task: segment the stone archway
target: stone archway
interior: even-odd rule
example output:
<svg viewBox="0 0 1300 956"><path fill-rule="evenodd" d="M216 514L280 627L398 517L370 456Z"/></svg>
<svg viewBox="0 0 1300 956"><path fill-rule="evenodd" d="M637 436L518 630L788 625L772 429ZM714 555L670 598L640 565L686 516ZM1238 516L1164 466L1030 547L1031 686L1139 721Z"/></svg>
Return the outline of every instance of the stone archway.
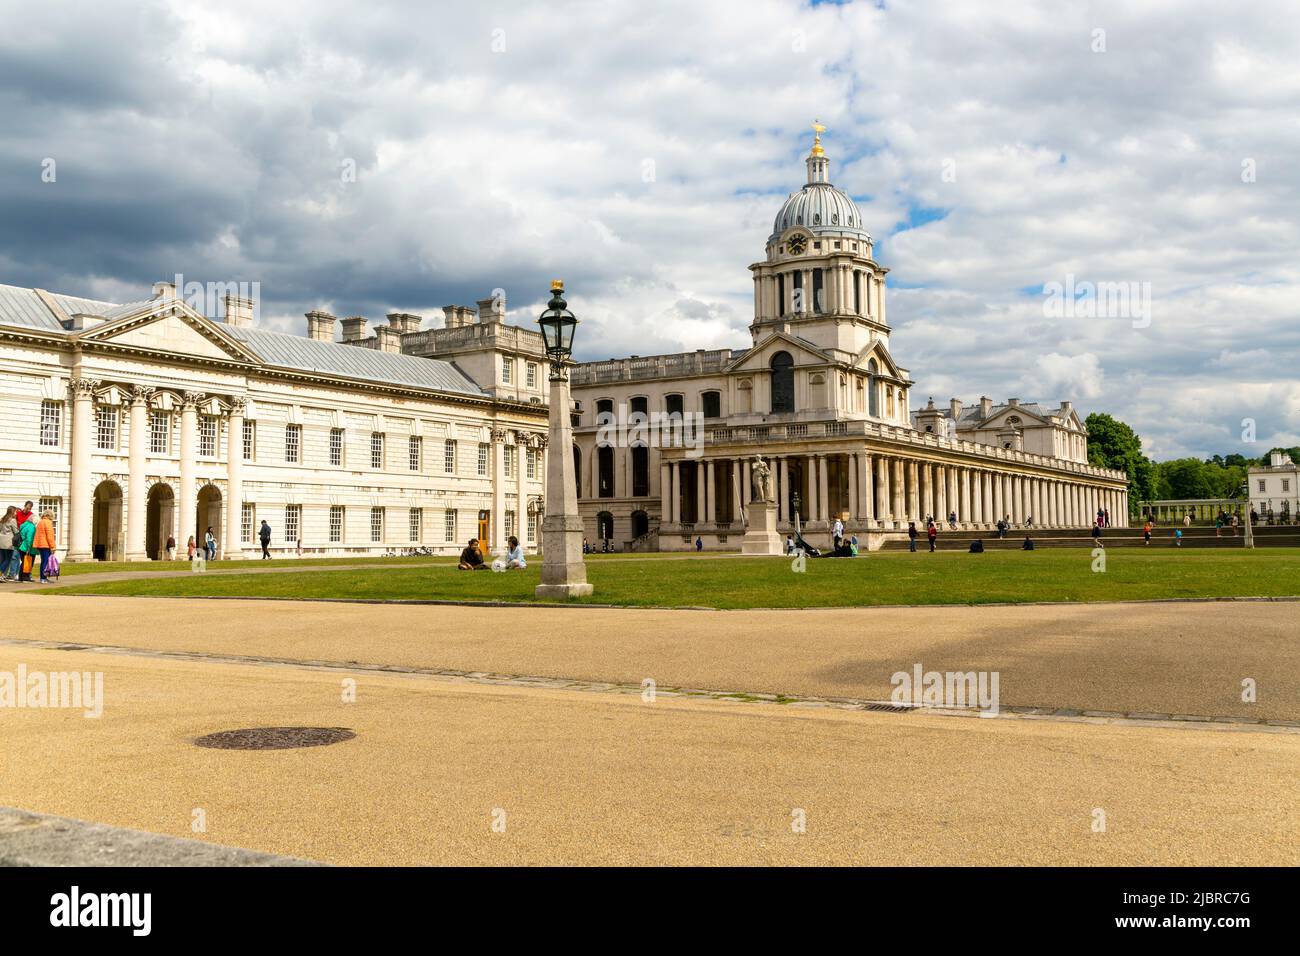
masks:
<svg viewBox="0 0 1300 956"><path fill-rule="evenodd" d="M209 483L199 490L197 498L195 537L196 548L203 550L206 531L211 526L219 554L221 549L222 537L222 495L220 489Z"/></svg>
<svg viewBox="0 0 1300 956"><path fill-rule="evenodd" d="M146 555L151 560L166 560L165 552L167 539L173 532L175 521L175 498L172 488L164 483L157 483L149 491L147 501L146 524Z"/></svg>
<svg viewBox="0 0 1300 956"><path fill-rule="evenodd" d="M123 493L120 485L114 480L104 480L94 490L92 514L92 555L95 560L114 561L123 560L125 544L122 523L122 513Z"/></svg>

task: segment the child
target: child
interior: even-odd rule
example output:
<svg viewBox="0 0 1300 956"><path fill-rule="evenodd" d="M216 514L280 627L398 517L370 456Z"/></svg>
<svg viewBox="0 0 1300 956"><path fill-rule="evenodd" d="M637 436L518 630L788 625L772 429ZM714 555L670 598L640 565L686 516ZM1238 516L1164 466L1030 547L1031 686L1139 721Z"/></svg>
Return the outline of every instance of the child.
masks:
<svg viewBox="0 0 1300 956"><path fill-rule="evenodd" d="M1181 529L1175 527L1174 534L1174 542L1176 547L1181 547L1181 543L1183 535Z"/></svg>

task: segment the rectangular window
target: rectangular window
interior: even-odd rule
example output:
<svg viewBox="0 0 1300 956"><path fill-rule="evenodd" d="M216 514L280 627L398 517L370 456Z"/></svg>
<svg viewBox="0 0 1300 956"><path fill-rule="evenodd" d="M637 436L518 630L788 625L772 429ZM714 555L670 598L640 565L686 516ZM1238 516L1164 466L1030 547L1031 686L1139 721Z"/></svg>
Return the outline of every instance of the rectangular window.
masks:
<svg viewBox="0 0 1300 956"><path fill-rule="evenodd" d="M503 356L502 361L502 380L504 384L511 384L514 361L512 357Z"/></svg>
<svg viewBox="0 0 1300 956"><path fill-rule="evenodd" d="M410 543L417 543L421 541L422 533L422 509L418 508L410 508L408 515L408 535Z"/></svg>
<svg viewBox="0 0 1300 956"><path fill-rule="evenodd" d="M529 514L527 518L527 541L532 542L536 542L537 516L534 514Z"/></svg>
<svg viewBox="0 0 1300 956"><path fill-rule="evenodd" d="M1265 480L1261 478L1258 482L1259 487L1258 489L1261 493L1265 491Z"/></svg>
<svg viewBox="0 0 1300 956"><path fill-rule="evenodd" d="M296 544L300 537L302 505L286 505L284 515L284 541L289 544Z"/></svg>
<svg viewBox="0 0 1300 956"><path fill-rule="evenodd" d="M38 518L47 511L51 512L53 523L57 531L60 519L60 509L61 499L57 497L41 497L38 502L37 513Z"/></svg>
<svg viewBox="0 0 1300 956"><path fill-rule="evenodd" d="M333 466L341 466L343 462L344 433L342 428L334 428L330 430L329 443L329 463Z"/></svg>
<svg viewBox="0 0 1300 956"><path fill-rule="evenodd" d="M335 505L330 507L329 516L329 541L332 543L341 543L343 540L344 516L344 507Z"/></svg>
<svg viewBox="0 0 1300 956"><path fill-rule="evenodd" d="M503 448L503 478L512 478L514 475L514 465L516 454L516 447L512 445L508 445Z"/></svg>
<svg viewBox="0 0 1300 956"><path fill-rule="evenodd" d="M1289 492L1289 479L1281 479L1282 487L1282 492Z"/></svg>
<svg viewBox="0 0 1300 956"><path fill-rule="evenodd" d="M408 466L410 471L417 472L421 471L422 465L422 439L418 436L410 436L408 439Z"/></svg>
<svg viewBox="0 0 1300 956"><path fill-rule="evenodd" d="M489 445L481 442L478 447L477 472L478 476L483 477L488 476Z"/></svg>
<svg viewBox="0 0 1300 956"><path fill-rule="evenodd" d="M217 421L215 417L209 416L202 416L199 422L200 427L199 434L199 457L213 458L217 456Z"/></svg>
<svg viewBox="0 0 1300 956"><path fill-rule="evenodd" d="M252 503L244 502L241 508L241 541L245 543L251 543L254 539L255 505Z"/></svg>
<svg viewBox="0 0 1300 956"><path fill-rule="evenodd" d="M455 542L457 535L457 512L454 510L446 510L444 513L444 540L447 542Z"/></svg>
<svg viewBox="0 0 1300 956"><path fill-rule="evenodd" d="M530 446L526 450L526 476L529 480L538 478L537 471L537 463L539 455L538 450Z"/></svg>
<svg viewBox="0 0 1300 956"><path fill-rule="evenodd" d="M381 507L371 507L370 530L372 543L381 543L384 538L384 509Z"/></svg>
<svg viewBox="0 0 1300 956"><path fill-rule="evenodd" d="M287 425L285 433L285 461L289 463L298 463L300 459L301 426L297 425Z"/></svg>
<svg viewBox="0 0 1300 956"><path fill-rule="evenodd" d="M43 401L41 405L40 430L40 445L46 447L59 447L61 439L61 417L62 403L55 401Z"/></svg>
<svg viewBox="0 0 1300 956"><path fill-rule="evenodd" d="M444 443L444 472L448 474L454 474L456 470L456 441L448 439Z"/></svg>
<svg viewBox="0 0 1300 956"><path fill-rule="evenodd" d="M508 538L515 534L515 515L513 511L506 511L504 519L504 529L505 537Z"/></svg>
<svg viewBox="0 0 1300 956"><path fill-rule="evenodd" d="M384 461L384 435L375 431L371 436L371 467L374 469L382 469Z"/></svg>
<svg viewBox="0 0 1300 956"><path fill-rule="evenodd" d="M116 451L118 443L118 409L114 406L100 406L98 410L97 433L97 448L101 450Z"/></svg>
<svg viewBox="0 0 1300 956"><path fill-rule="evenodd" d="M243 459L246 461L253 461L255 452L255 439L256 423L246 419L243 424L243 433L242 437L243 447Z"/></svg>
<svg viewBox="0 0 1300 956"><path fill-rule="evenodd" d="M170 450L170 415L165 412L152 412L151 417L151 426L150 449L152 455L168 455Z"/></svg>
<svg viewBox="0 0 1300 956"><path fill-rule="evenodd" d="M529 362L526 366L526 388L537 388L537 377L538 367L537 363Z"/></svg>

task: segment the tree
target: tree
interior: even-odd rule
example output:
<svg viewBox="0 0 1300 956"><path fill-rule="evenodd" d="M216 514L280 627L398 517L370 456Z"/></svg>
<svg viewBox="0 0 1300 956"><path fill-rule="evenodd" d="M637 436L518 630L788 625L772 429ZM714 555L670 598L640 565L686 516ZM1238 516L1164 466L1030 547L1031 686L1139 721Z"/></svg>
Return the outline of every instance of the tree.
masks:
<svg viewBox="0 0 1300 956"><path fill-rule="evenodd" d="M1141 439L1130 426L1108 414L1095 412L1087 416L1085 423L1088 433L1088 454L1089 464L1124 471L1129 479L1129 493L1130 511L1135 513L1140 501L1155 498L1155 472L1152 462L1143 454Z"/></svg>

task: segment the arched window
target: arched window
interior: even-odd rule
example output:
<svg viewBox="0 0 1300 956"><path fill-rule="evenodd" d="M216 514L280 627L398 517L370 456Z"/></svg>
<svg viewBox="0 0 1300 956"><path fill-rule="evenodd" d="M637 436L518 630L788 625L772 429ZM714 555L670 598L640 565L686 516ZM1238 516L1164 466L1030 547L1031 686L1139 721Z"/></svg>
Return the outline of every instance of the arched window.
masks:
<svg viewBox="0 0 1300 956"><path fill-rule="evenodd" d="M578 498L582 498L582 455L579 446L575 444L572 448L576 489Z"/></svg>
<svg viewBox="0 0 1300 956"><path fill-rule="evenodd" d="M878 366L874 358L869 361L867 368L868 372L868 411L870 416L878 417L879 413L878 385L877 378Z"/></svg>
<svg viewBox="0 0 1300 956"><path fill-rule="evenodd" d="M720 392L716 391L708 391L703 393L701 397L703 414L706 419L715 419L721 417L720 406Z"/></svg>
<svg viewBox="0 0 1300 956"><path fill-rule="evenodd" d="M649 495L649 464L648 447L638 446L631 449L632 476L632 496L637 497L644 497Z"/></svg>
<svg viewBox="0 0 1300 956"><path fill-rule="evenodd" d="M793 359L787 351L778 351L771 357L771 413L790 413L795 411L794 390Z"/></svg>

